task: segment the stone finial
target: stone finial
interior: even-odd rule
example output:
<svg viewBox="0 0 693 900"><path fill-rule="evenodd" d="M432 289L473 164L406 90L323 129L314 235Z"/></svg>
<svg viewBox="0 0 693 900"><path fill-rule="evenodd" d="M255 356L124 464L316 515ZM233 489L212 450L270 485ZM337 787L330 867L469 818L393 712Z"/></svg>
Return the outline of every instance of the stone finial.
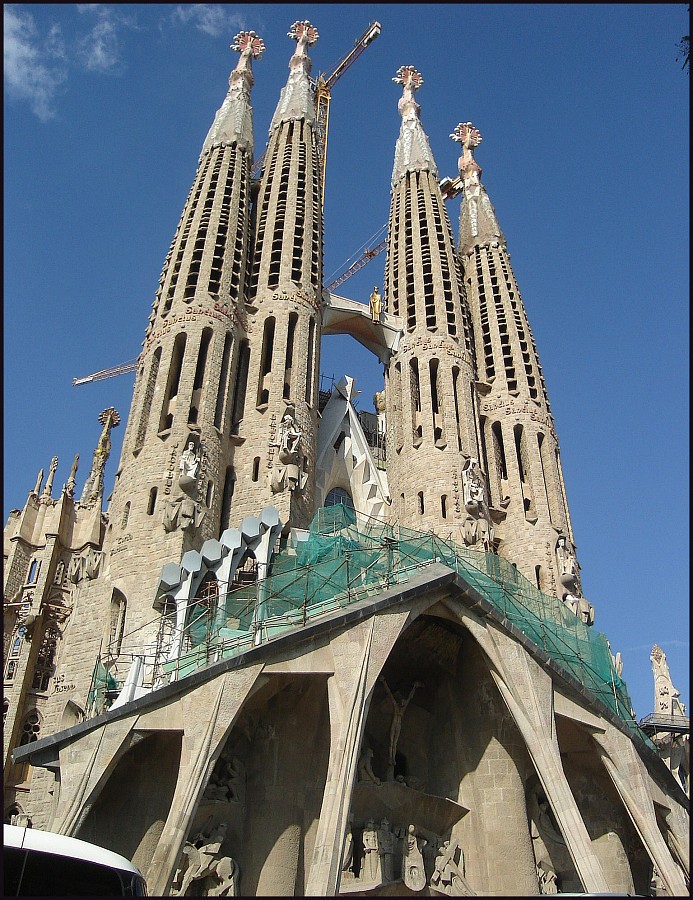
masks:
<svg viewBox="0 0 693 900"><path fill-rule="evenodd" d="M451 139L462 144L462 155L459 161L459 171L463 178L474 173L478 176L482 174L482 169L475 160L473 154L473 149L480 145L483 139L478 129L470 122L458 124L450 135Z"/></svg>
<svg viewBox="0 0 693 900"><path fill-rule="evenodd" d="M401 66L398 70L396 76L391 80L395 83L403 85L403 95L398 104L398 108L403 118L407 118L407 114L418 114L420 107L415 98L415 92L423 85L423 78L420 72L412 66Z"/></svg>
<svg viewBox="0 0 693 900"><path fill-rule="evenodd" d="M252 59L260 59L266 48L263 40L253 31L242 31L236 35L230 47L241 55L236 67L230 76L229 83L230 89L240 82L246 84L248 89L252 87L254 82L251 65Z"/></svg>
<svg viewBox="0 0 693 900"><path fill-rule="evenodd" d="M298 69L308 74L310 73L312 66L311 60L307 53L307 48L313 46L319 38L318 30L307 20L295 22L288 33L289 37L297 41L297 47L290 61L289 66L292 71Z"/></svg>
<svg viewBox="0 0 693 900"><path fill-rule="evenodd" d="M55 475L58 465L58 456L53 456L49 468L49 474L40 499L45 502L50 501L52 496L52 489Z"/></svg>
<svg viewBox="0 0 693 900"><path fill-rule="evenodd" d="M79 454L76 454L74 459L68 479L62 491L70 498L74 496L74 491L76 484L76 476L79 460Z"/></svg>
<svg viewBox="0 0 693 900"><path fill-rule="evenodd" d="M38 473L36 483L31 493L34 495L38 496L40 493L44 475L44 470L45 469L41 468Z"/></svg>

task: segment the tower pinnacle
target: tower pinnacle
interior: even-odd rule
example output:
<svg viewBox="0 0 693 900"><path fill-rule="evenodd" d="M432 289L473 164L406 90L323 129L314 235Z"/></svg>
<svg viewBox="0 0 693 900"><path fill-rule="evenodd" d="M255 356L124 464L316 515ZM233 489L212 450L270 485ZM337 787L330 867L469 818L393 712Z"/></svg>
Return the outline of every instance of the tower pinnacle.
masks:
<svg viewBox="0 0 693 900"><path fill-rule="evenodd" d="M420 107L415 98L415 93L423 83L423 76L414 66L401 66L392 81L403 86L403 94L398 103L398 108L402 118L400 134L396 147L392 178L392 188L407 171L429 171L437 177L437 169L428 138L423 129L419 115Z"/></svg>
<svg viewBox="0 0 693 900"><path fill-rule="evenodd" d="M319 38L318 29L308 21L295 21L287 35L298 43L289 63L290 74L286 85L283 89L269 129L270 135L278 125L285 121L304 119L309 125L315 121L315 105L314 94L309 77L312 64L306 48L314 45Z"/></svg>
<svg viewBox="0 0 693 900"><path fill-rule="evenodd" d="M505 239L496 218L493 207L483 186L480 181L482 170L474 158L473 151L483 140L479 130L470 122L458 124L450 135L451 139L461 144L462 152L458 165L464 191L460 214L459 250L463 254L470 254L475 246L493 243L505 245Z"/></svg>
<svg viewBox="0 0 693 900"><path fill-rule="evenodd" d="M236 141L243 147L253 149L253 133L252 110L250 103L250 92L254 82L252 71L252 59L260 59L265 49L264 41L253 31L243 31L236 35L230 48L240 53L240 58L229 78L229 88L222 105L217 112L213 123L203 145L201 156L214 145Z"/></svg>

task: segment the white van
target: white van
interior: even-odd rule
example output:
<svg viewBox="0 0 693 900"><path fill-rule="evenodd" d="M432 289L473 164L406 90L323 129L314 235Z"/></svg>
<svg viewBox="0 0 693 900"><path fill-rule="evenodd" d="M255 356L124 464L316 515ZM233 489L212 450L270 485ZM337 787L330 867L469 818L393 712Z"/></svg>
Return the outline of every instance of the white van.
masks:
<svg viewBox="0 0 693 900"><path fill-rule="evenodd" d="M146 882L139 870L125 857L103 848L81 840L24 826L3 825L4 845L3 860L4 896L147 896Z"/></svg>

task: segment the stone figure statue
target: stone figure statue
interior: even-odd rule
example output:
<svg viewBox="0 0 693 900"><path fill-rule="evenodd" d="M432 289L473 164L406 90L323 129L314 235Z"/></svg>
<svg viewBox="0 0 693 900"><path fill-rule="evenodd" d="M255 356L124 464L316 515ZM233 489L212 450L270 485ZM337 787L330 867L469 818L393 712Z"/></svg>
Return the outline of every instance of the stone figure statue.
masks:
<svg viewBox="0 0 693 900"><path fill-rule="evenodd" d="M563 594L563 602L581 621L590 626L594 624L594 607L585 598L576 596L570 593Z"/></svg>
<svg viewBox="0 0 693 900"><path fill-rule="evenodd" d="M414 825L409 824L405 835L403 847L402 870L402 878L406 886L413 891L421 891L426 885L426 878L423 857ZM422 843L426 844L425 839L421 838Z"/></svg>
<svg viewBox="0 0 693 900"><path fill-rule="evenodd" d="M402 725L404 714L417 689L423 686L423 683L419 681L414 682L411 691L406 699L397 699L392 693L384 678L381 675L380 679L391 702L393 710L393 715L389 739L389 749L388 764L391 771L391 776L394 777L394 770L397 745Z"/></svg>
<svg viewBox="0 0 693 900"><path fill-rule="evenodd" d="M74 496L74 492L76 485L76 476L79 460L79 454L76 454L69 475L68 480L63 489L66 495L71 498Z"/></svg>
<svg viewBox="0 0 693 900"><path fill-rule="evenodd" d="M193 882L198 881L214 876L218 883L207 890L206 896L238 896L239 867L231 857L221 855L221 848L226 837L227 824L222 822L207 835L204 828L192 842L186 842L182 853L187 859L187 865L176 873L176 882L182 877L179 889L171 891L179 896L185 896L188 889Z"/></svg>
<svg viewBox="0 0 693 900"><path fill-rule="evenodd" d="M358 780L362 782L370 782L380 786L381 780L373 773L372 764L373 750L367 746L363 748L358 765Z"/></svg>
<svg viewBox="0 0 693 900"><path fill-rule="evenodd" d="M561 535L558 539L555 551L558 565L558 573L560 582L569 591L576 591L579 587L578 575L579 573L579 568L573 548L568 540L565 536Z"/></svg>
<svg viewBox="0 0 693 900"><path fill-rule="evenodd" d="M363 846L364 850L363 877L369 882L373 882L380 883L381 879L380 862L379 837L374 821L371 818L366 825L363 832Z"/></svg>
<svg viewBox="0 0 693 900"><path fill-rule="evenodd" d="M435 867L431 877L430 887L434 890L452 896L472 896L476 894L466 882L464 875L464 854L456 841L444 841L439 847L435 862ZM459 850L459 858L456 862L455 857Z"/></svg>
<svg viewBox="0 0 693 900"><path fill-rule="evenodd" d="M486 491L481 470L476 459L471 458L465 462L461 472L463 492L463 501L465 509L468 514L463 527L464 542L468 547L480 542L486 551L491 550L493 537L487 501Z"/></svg>
<svg viewBox="0 0 693 900"><path fill-rule="evenodd" d="M353 873L354 849L353 835L351 829L349 829L346 835L342 859L341 868L342 872L346 872Z"/></svg>
<svg viewBox="0 0 693 900"><path fill-rule="evenodd" d="M370 307L371 317L374 322L380 322L382 311L382 298L376 285L373 290L370 296Z"/></svg>
<svg viewBox="0 0 693 900"><path fill-rule="evenodd" d="M381 860L381 875L383 882L388 883L394 881L393 853L394 855L394 835L390 828L390 824L387 818L383 818L378 832L379 842L379 852Z"/></svg>
<svg viewBox="0 0 693 900"><path fill-rule="evenodd" d="M536 870L539 889L540 894L558 894L557 875L550 866L545 862L541 862L536 865Z"/></svg>
<svg viewBox="0 0 693 900"><path fill-rule="evenodd" d="M286 489L293 491L302 490L307 480L307 476L302 470L301 446L303 434L294 416L294 406L288 406L279 425L278 432L278 441L271 445L279 448L278 459L280 464L272 478L271 487L274 492L280 492Z"/></svg>
<svg viewBox="0 0 693 900"><path fill-rule="evenodd" d="M184 479L196 480L199 466L199 459L195 450L195 445L193 441L189 441L186 448L181 455L179 463L179 482Z"/></svg>
<svg viewBox="0 0 693 900"><path fill-rule="evenodd" d="M685 715L685 708L680 701L680 692L674 687L665 654L659 646L655 644L652 649L650 656L654 678L655 698L655 711L671 715Z"/></svg>

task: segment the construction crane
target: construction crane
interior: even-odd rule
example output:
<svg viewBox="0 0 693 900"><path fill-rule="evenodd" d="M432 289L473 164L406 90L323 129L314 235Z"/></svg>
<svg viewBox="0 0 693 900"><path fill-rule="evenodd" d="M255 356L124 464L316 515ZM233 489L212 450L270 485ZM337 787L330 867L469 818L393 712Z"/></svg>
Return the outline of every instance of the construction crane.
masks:
<svg viewBox="0 0 693 900"><path fill-rule="evenodd" d="M353 47L328 74L321 73L314 83L316 94L316 129L318 137L318 142L317 146L322 178L322 204L324 209L324 200L330 103L331 99L331 89L371 43L378 37L381 31L381 24L375 20L368 27L364 33L358 38ZM251 177L257 178L263 168L265 153L255 161L251 171Z"/></svg>

